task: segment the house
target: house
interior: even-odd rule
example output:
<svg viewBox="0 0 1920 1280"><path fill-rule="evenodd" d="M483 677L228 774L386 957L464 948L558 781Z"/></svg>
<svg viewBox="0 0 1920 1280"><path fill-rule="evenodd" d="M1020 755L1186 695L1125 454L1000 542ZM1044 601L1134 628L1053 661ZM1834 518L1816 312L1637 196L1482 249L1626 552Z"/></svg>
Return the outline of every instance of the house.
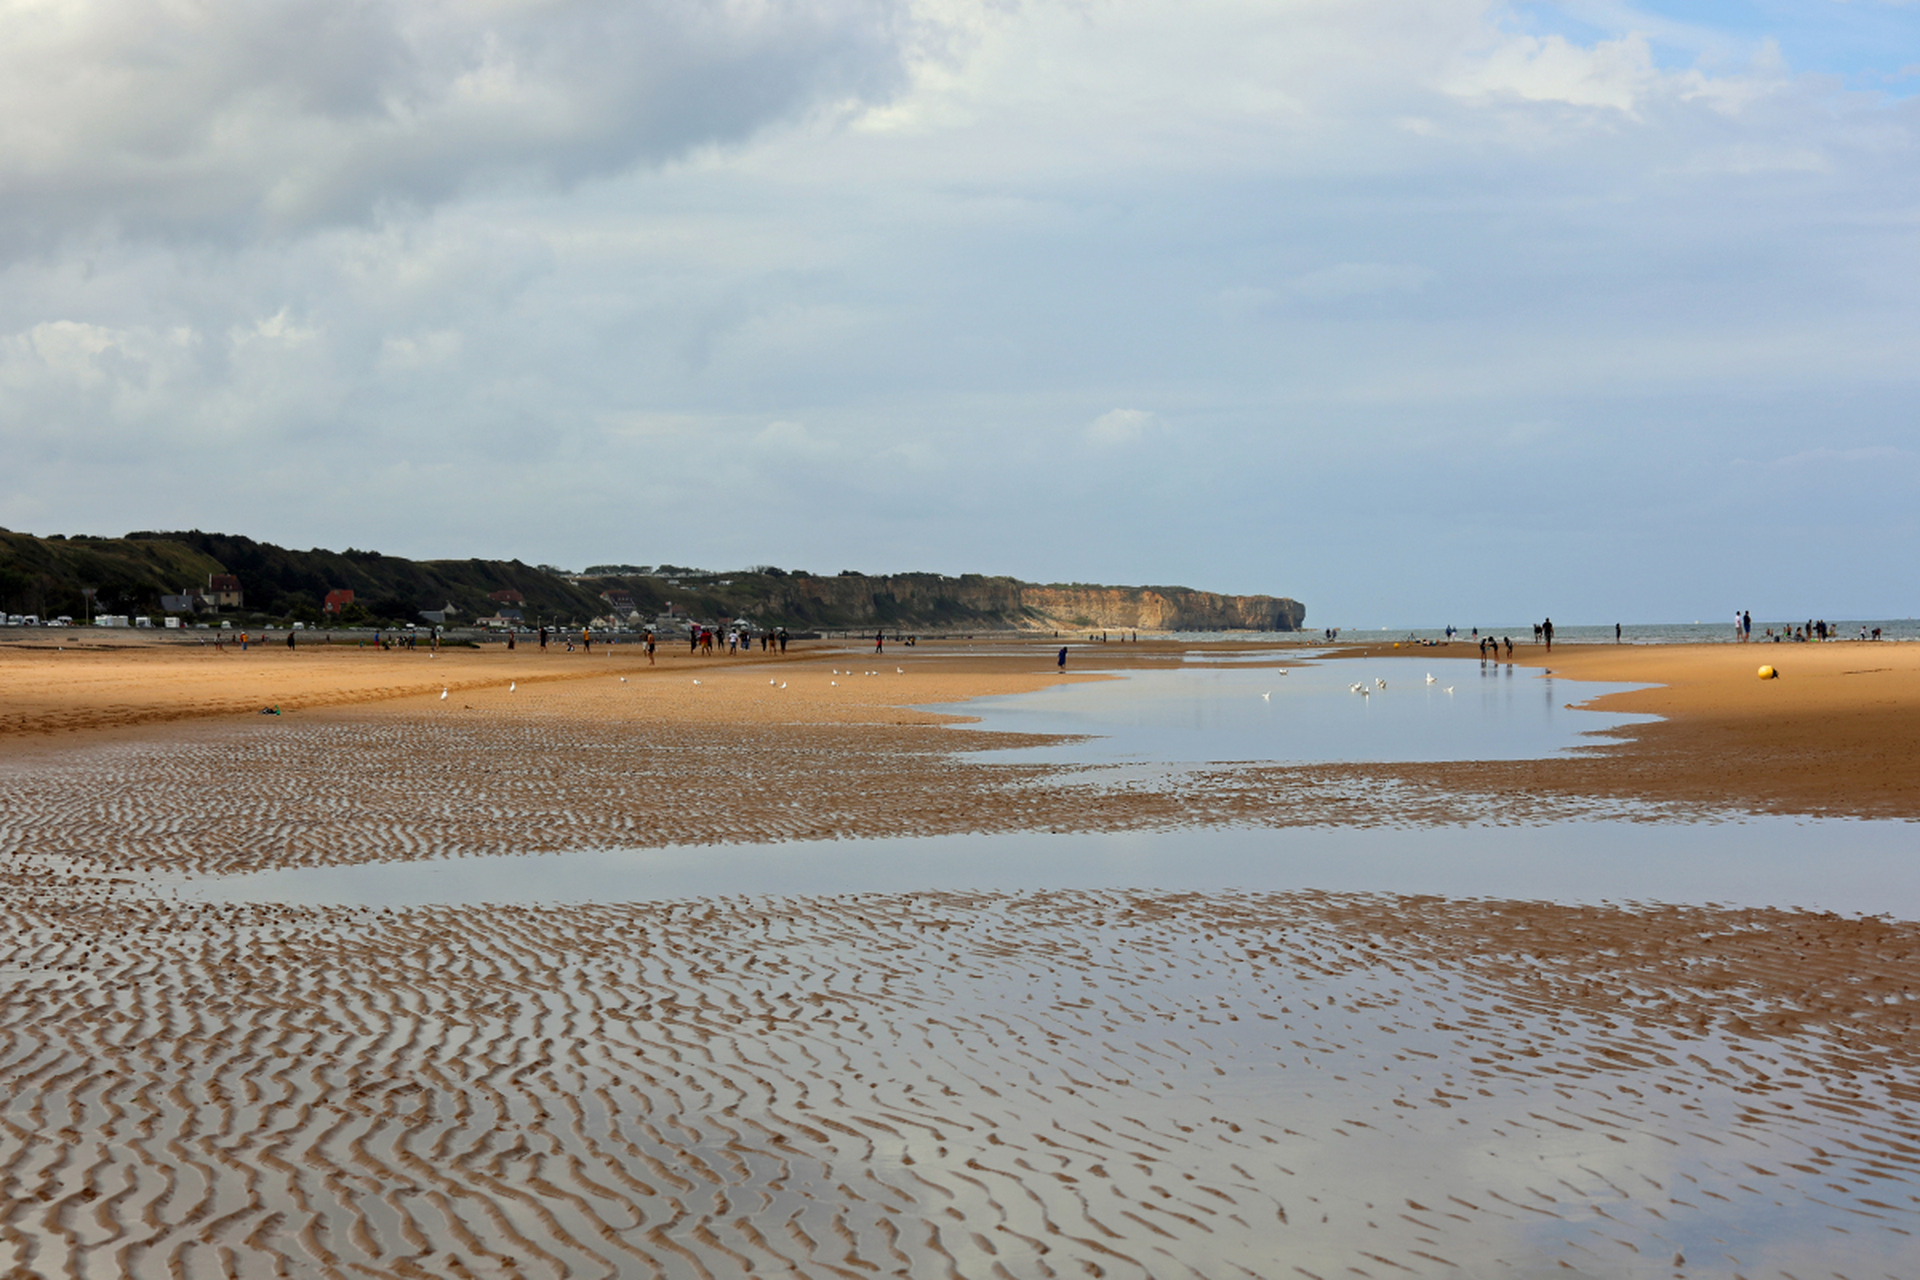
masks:
<svg viewBox="0 0 1920 1280"><path fill-rule="evenodd" d="M616 588L601 592L599 597L609 605L614 613L624 620L635 612L636 607L630 592L624 589Z"/></svg>
<svg viewBox="0 0 1920 1280"><path fill-rule="evenodd" d="M233 574L210 574L205 595L215 609L240 608L243 604L243 595L239 579Z"/></svg>
<svg viewBox="0 0 1920 1280"><path fill-rule="evenodd" d="M170 614L198 612L213 607L199 591L187 589L177 594L163 594L159 597L162 612Z"/></svg>
<svg viewBox="0 0 1920 1280"><path fill-rule="evenodd" d="M355 595L352 589L341 588L330 590L327 594L322 606L322 612L337 617L345 607L354 603Z"/></svg>
<svg viewBox="0 0 1920 1280"><path fill-rule="evenodd" d="M514 589L503 589L489 593L489 601L498 604L519 606L524 604L524 598L521 592Z"/></svg>
<svg viewBox="0 0 1920 1280"><path fill-rule="evenodd" d="M459 612L450 602L436 610L419 610L419 616L428 622L437 625L445 625L450 619L458 616Z"/></svg>

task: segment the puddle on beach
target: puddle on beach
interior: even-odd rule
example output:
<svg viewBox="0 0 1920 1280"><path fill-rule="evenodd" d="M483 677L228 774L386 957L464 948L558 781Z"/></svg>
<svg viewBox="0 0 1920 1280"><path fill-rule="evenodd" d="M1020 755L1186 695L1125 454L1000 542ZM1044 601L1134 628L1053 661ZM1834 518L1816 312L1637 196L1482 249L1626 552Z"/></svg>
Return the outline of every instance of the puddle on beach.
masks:
<svg viewBox="0 0 1920 1280"><path fill-rule="evenodd" d="M1912 823L1760 817L1677 824L1621 804L1609 816L1531 825L1213 826L1126 832L1029 832L628 848L295 867L218 877L156 879L194 900L395 906L441 903L652 902L726 895L1145 888L1197 891L1306 888L1582 901L1723 902L1920 917L1920 876L1913 875ZM1341 661L1290 670L1157 670L965 705L982 722L954 730L1080 735L1060 745L969 753L968 759L1053 763L1117 786L1132 774L1149 787L1196 762L1286 759L1389 761L1537 757L1580 746L1584 732L1648 718L1575 711L1567 706L1615 687L1553 680L1469 660L1408 665ZM1363 698L1348 687L1363 677L1373 691Z"/></svg>
<svg viewBox="0 0 1920 1280"><path fill-rule="evenodd" d="M1278 669L1212 664L1130 672L1118 680L1075 683L1026 694L975 700L959 709L980 719L965 730L1082 736L1069 743L982 753L983 762L1074 764L1261 762L1289 764L1423 762L1542 758L1592 741L1583 735L1649 721L1655 717L1579 710L1572 706L1634 685L1568 681L1509 664L1457 659L1385 661L1339 660Z"/></svg>
<svg viewBox="0 0 1920 1280"><path fill-rule="evenodd" d="M1908 823L1757 817L1726 823L1663 824L1629 819L1572 821L1537 826L1382 828L1205 828L1125 833L1017 833L610 850L305 867L189 879L155 878L177 894L199 901L389 906L491 903L657 902L734 895L1149 888L1167 890L1315 889L1600 902L1648 901L1770 905L1920 919L1920 875L1916 875L1915 827Z"/></svg>

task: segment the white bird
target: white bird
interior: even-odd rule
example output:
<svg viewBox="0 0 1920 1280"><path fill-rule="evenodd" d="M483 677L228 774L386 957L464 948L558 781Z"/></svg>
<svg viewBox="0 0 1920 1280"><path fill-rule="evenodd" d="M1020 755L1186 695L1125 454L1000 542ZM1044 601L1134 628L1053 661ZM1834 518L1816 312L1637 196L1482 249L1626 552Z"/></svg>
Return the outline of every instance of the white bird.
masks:
<svg viewBox="0 0 1920 1280"><path fill-rule="evenodd" d="M787 688L788 686L787 682L781 682L778 687L783 690Z"/></svg>
<svg viewBox="0 0 1920 1280"><path fill-rule="evenodd" d="M627 683L626 677L620 677L620 683Z"/></svg>
<svg viewBox="0 0 1920 1280"><path fill-rule="evenodd" d="M1385 689L1387 686L1387 682L1382 678L1376 678L1376 686L1380 689Z"/></svg>
<svg viewBox="0 0 1920 1280"><path fill-rule="evenodd" d="M700 685L702 682L697 678L692 681L692 683L697 686Z"/></svg>
<svg viewBox="0 0 1920 1280"><path fill-rule="evenodd" d="M904 675L904 669L896 667L896 672Z"/></svg>
<svg viewBox="0 0 1920 1280"><path fill-rule="evenodd" d="M1261 694L1263 701L1270 701L1271 695L1271 691L1266 691Z"/></svg>
<svg viewBox="0 0 1920 1280"><path fill-rule="evenodd" d="M1363 698L1370 697L1370 691L1362 687L1359 691Z"/></svg>
<svg viewBox="0 0 1920 1280"><path fill-rule="evenodd" d="M830 686L837 687L837 681L830 681Z"/></svg>
<svg viewBox="0 0 1920 1280"><path fill-rule="evenodd" d="M448 696L448 689L444 687L439 698L444 701Z"/></svg>
<svg viewBox="0 0 1920 1280"><path fill-rule="evenodd" d="M769 685L772 686L777 683L775 679L770 678Z"/></svg>
<svg viewBox="0 0 1920 1280"><path fill-rule="evenodd" d="M510 686L509 693L514 692L517 688L517 681L513 682L510 682Z"/></svg>
<svg viewBox="0 0 1920 1280"><path fill-rule="evenodd" d="M1436 683L1436 678L1430 673L1428 673L1425 678L1425 683L1430 684Z"/></svg>
<svg viewBox="0 0 1920 1280"><path fill-rule="evenodd" d="M1447 686L1444 691L1449 695L1453 694L1454 690L1454 686Z"/></svg>

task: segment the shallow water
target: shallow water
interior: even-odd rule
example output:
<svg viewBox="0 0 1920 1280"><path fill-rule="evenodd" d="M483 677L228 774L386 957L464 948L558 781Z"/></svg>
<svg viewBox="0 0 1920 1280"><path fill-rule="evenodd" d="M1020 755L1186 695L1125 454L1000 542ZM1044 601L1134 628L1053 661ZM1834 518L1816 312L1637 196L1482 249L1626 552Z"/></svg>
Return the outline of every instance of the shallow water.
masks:
<svg viewBox="0 0 1920 1280"><path fill-rule="evenodd" d="M1253 761L1294 764L1536 759L1582 744L1584 735L1648 721L1655 717L1577 710L1572 705L1639 685L1568 681L1528 668L1468 659L1434 659L1426 662L1337 660L1279 669L1212 663L1129 672L1118 680L1066 684L1029 694L980 699L955 710L980 717L977 731L1085 736L1071 743L983 753L981 759L1007 763L1086 764L1147 763L1164 765Z"/></svg>
<svg viewBox="0 0 1920 1280"><path fill-rule="evenodd" d="M1128 832L1030 832L652 848L586 848L558 853L317 866L161 882L192 900L382 906L493 903L657 902L731 895L1134 889L1201 891L1318 889L1601 902L1646 901L1767 905L1920 918L1913 823L1755 816L1677 823L1623 803L1610 816L1530 825L1210 827ZM1198 763L1228 761L1399 761L1534 758L1580 746L1583 733L1649 718L1571 710L1569 703L1622 687L1551 679L1528 670L1462 660L1421 665L1336 661L1279 672L1208 667L1153 671L965 704L981 721L955 730L1081 735L1061 745L969 753L971 760L1055 763L1112 786L1134 777L1151 787ZM1371 687L1366 697L1348 691L1361 678Z"/></svg>
<svg viewBox="0 0 1920 1280"><path fill-rule="evenodd" d="M717 896L1128 888L1193 891L1322 889L1598 902L1645 901L1787 907L1920 918L1920 862L1912 823L1755 817L1734 822L1665 824L1627 818L1525 826L1384 828L1212 828L1126 833L1024 833L609 850L298 868L173 882L176 893L200 901L389 906L673 901Z"/></svg>

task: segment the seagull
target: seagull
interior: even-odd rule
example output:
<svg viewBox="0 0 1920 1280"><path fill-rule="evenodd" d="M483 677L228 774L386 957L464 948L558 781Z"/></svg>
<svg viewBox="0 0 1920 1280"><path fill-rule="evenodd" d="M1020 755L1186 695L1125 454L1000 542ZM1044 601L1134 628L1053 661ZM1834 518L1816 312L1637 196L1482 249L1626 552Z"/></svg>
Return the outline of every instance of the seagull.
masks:
<svg viewBox="0 0 1920 1280"><path fill-rule="evenodd" d="M904 674L904 669L896 667L896 673Z"/></svg>
<svg viewBox="0 0 1920 1280"><path fill-rule="evenodd" d="M772 686L778 682L774 679L770 678L769 685Z"/></svg>
<svg viewBox="0 0 1920 1280"><path fill-rule="evenodd" d="M510 687L509 692L511 693L517 689L517 681L513 682L510 682Z"/></svg>
<svg viewBox="0 0 1920 1280"><path fill-rule="evenodd" d="M837 681L830 681L830 685L833 687L837 687Z"/></svg>
<svg viewBox="0 0 1920 1280"><path fill-rule="evenodd" d="M781 682L778 687L783 690L788 687L787 682Z"/></svg>
<svg viewBox="0 0 1920 1280"><path fill-rule="evenodd" d="M1454 686L1447 686L1444 691L1449 695L1453 694L1454 690Z"/></svg>
<svg viewBox="0 0 1920 1280"><path fill-rule="evenodd" d="M1430 685L1436 683L1436 678L1430 673L1428 673L1425 678L1425 683Z"/></svg>
<svg viewBox="0 0 1920 1280"><path fill-rule="evenodd" d="M1261 694L1263 701L1270 701L1271 695L1271 691L1266 691Z"/></svg>
<svg viewBox="0 0 1920 1280"><path fill-rule="evenodd" d="M620 683L627 683L626 677L620 677Z"/></svg>
<svg viewBox="0 0 1920 1280"><path fill-rule="evenodd" d="M1382 678L1376 678L1376 686L1380 689L1385 689L1387 686L1387 682Z"/></svg>
<svg viewBox="0 0 1920 1280"><path fill-rule="evenodd" d="M446 700L448 696L448 689L444 686L439 698L442 700Z"/></svg>
<svg viewBox="0 0 1920 1280"><path fill-rule="evenodd" d="M692 681L692 683L697 686L700 685L702 682L697 678Z"/></svg>

